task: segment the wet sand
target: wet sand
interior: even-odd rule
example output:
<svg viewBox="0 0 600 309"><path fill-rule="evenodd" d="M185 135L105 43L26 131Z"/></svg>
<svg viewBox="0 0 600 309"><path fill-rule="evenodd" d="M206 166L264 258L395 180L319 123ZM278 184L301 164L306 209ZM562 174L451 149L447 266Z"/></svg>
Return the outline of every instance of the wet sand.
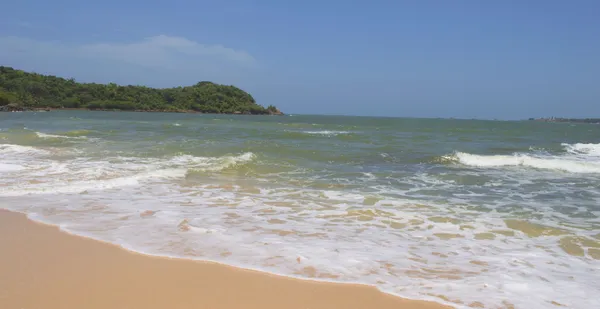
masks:
<svg viewBox="0 0 600 309"><path fill-rule="evenodd" d="M7 309L155 309L218 309L255 308L268 309L369 308L440 309L449 307L430 302L407 300L383 293L372 287L362 285L323 283L290 278L213 263L155 257L132 253L114 245L64 233L55 227L36 223L27 219L24 215L0 209L0 308Z"/></svg>

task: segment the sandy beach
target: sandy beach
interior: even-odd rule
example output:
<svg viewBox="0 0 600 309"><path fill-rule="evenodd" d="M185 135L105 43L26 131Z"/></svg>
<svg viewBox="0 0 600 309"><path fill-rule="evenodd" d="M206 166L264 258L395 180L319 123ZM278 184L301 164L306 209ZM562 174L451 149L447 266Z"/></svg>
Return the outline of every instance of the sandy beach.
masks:
<svg viewBox="0 0 600 309"><path fill-rule="evenodd" d="M303 308L383 308L429 309L450 308L435 303L402 299L383 293L372 287L347 284L320 283L289 278L212 263L153 257L129 252L117 246L61 232L57 227L36 223L21 214L0 209L0 308L9 309L80 309L171 308L175 309L194 308L228 309L237 308Z"/></svg>

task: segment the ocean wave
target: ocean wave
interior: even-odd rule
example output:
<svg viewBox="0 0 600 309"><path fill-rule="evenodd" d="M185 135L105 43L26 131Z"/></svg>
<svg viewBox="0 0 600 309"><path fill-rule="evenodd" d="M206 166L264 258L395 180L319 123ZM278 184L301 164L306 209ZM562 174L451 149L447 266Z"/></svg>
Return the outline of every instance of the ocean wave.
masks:
<svg viewBox="0 0 600 309"><path fill-rule="evenodd" d="M582 155L595 156L600 157L600 144L585 143L581 143L571 144L564 143L560 145L563 146L568 153L578 155Z"/></svg>
<svg viewBox="0 0 600 309"><path fill-rule="evenodd" d="M71 196L66 199L31 199L26 211L35 219L57 224L69 232L114 243L142 254L214 261L303 279L371 284L384 291L398 296L443 301L458 308L469 308L462 305L478 302L487 307L500 308L505 299L513 301L516 308L538 308L540 304L551 300L574 307L593 307L599 302L591 296L595 292L593 266L560 251L559 241L583 239L589 246L596 246L598 242L588 237L575 238L560 228L542 221L534 224L515 220L505 220L483 215L474 220L460 206L446 213L447 206L419 201L334 190L308 190L304 188L266 188L250 195L244 194L241 186L229 185L220 187L210 184L196 185L193 192L185 193L174 184L154 183L147 187L127 187L121 191L93 192ZM532 246L532 238L541 236L554 242L544 241L544 247ZM559 283L566 293L556 294L548 282ZM178 157L183 162L197 161L199 157ZM366 199L376 199L368 208L363 204ZM486 293L471 293L469 287L479 289ZM462 301L455 304L447 299Z"/></svg>
<svg viewBox="0 0 600 309"><path fill-rule="evenodd" d="M576 174L553 169L566 161L578 164L598 163L593 144L579 144L541 143L530 148L520 143L490 142L486 154L466 150L439 158L457 143L453 138L446 144L443 137L410 139L433 126L427 125L409 134L395 130L382 132L359 126L312 125L308 124L253 131L259 135L230 136L231 126L201 132L194 123L178 118L181 129L163 129L160 123L176 121L152 119L139 128L139 122L108 125L84 124L95 131L70 131L74 126L35 128L58 136L90 136L84 140L33 135L34 142L22 142L18 145L0 145L0 198L2 206L29 213L36 219L58 224L69 232L108 241L141 253L193 259L211 260L298 278L368 284L398 296L446 301L459 308L484 307L546 308L552 301L573 308L598 308L595 272L600 260L597 230L598 213L597 202L600 197L596 174ZM464 148L479 138L469 135ZM545 165L543 173L535 170L535 165ZM369 148L354 142L369 142ZM90 142L100 136L103 143ZM447 165L432 164L434 159ZM559 286L565 293L555 293Z"/></svg>
<svg viewBox="0 0 600 309"><path fill-rule="evenodd" d="M357 132L342 130L283 130L283 133L286 137L300 140L305 139L328 137L329 138L343 136L351 136Z"/></svg>
<svg viewBox="0 0 600 309"><path fill-rule="evenodd" d="M0 183L0 196L18 196L32 194L78 193L88 190L103 190L141 184L143 182L160 179L184 178L196 174L223 171L247 164L257 158L254 153L248 152L237 155L230 155L218 157L203 157L188 155L179 155L167 158L117 157L98 159L85 157L77 158L67 161L59 161L44 155L52 153L46 150L34 147L8 144L0 144L0 157L4 161L0 166L0 172L4 176Z"/></svg>
<svg viewBox="0 0 600 309"><path fill-rule="evenodd" d="M458 151L450 155L442 156L440 161L456 163L468 166L483 168L518 167L525 167L543 170L550 170L574 173L600 173L600 144L567 144L563 143L566 153L552 155L552 154L536 152L528 153L515 153L511 155L481 155L462 152Z"/></svg>
<svg viewBox="0 0 600 309"><path fill-rule="evenodd" d="M62 177L52 180L40 183L37 182L31 183L18 184L9 188L0 188L0 196L16 196L46 194L56 194L75 193L84 194L90 191L100 191L117 188L121 188L129 186L139 185L144 180L154 179L181 178L185 173L185 169L164 169L160 170L153 170L125 176L105 179L97 179L91 178L82 180L78 180Z"/></svg>
<svg viewBox="0 0 600 309"><path fill-rule="evenodd" d="M302 133L306 134L315 135L334 136L346 134L350 134L353 132L348 131L344 131L326 130L322 130L318 131L302 131Z"/></svg>
<svg viewBox="0 0 600 309"><path fill-rule="evenodd" d="M88 138L84 135L77 135L73 136L63 135L52 134L40 132L35 132L33 133L37 135L37 137L44 139L84 139Z"/></svg>
<svg viewBox="0 0 600 309"><path fill-rule="evenodd" d="M8 155L25 154L34 156L37 155L45 155L49 153L47 150L42 149L34 147L17 145L13 144L0 144L0 154L3 155Z"/></svg>
<svg viewBox="0 0 600 309"><path fill-rule="evenodd" d="M180 127L181 125L182 124L176 122L174 123L166 123L162 125L165 128L167 128Z"/></svg>
<svg viewBox="0 0 600 309"><path fill-rule="evenodd" d="M255 160L256 156L253 152L247 152L237 156L227 156L215 158L196 158L196 163L200 162L201 163L188 169L188 172L186 173L186 177L192 176L196 174L201 174L207 172L217 172L236 168L247 164Z"/></svg>

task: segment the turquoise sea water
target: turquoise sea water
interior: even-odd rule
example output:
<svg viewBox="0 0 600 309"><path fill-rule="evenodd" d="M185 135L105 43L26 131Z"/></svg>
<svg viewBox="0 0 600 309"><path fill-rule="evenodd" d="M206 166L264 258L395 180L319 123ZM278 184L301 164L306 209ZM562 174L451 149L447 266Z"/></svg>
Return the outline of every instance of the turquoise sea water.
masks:
<svg viewBox="0 0 600 309"><path fill-rule="evenodd" d="M61 111L0 114L0 207L27 213L34 220L60 225L65 231L119 244L128 249L149 254L209 260L301 278L370 284L395 295L448 303L462 309L480 305L486 308L600 308L600 127L596 125L534 122L313 116L242 116L108 112Z"/></svg>

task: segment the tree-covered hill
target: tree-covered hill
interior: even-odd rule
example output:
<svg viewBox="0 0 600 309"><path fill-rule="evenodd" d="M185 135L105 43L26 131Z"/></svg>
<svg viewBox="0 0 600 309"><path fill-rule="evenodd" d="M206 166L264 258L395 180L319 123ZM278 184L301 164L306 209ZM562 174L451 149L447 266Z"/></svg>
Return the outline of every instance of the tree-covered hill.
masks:
<svg viewBox="0 0 600 309"><path fill-rule="evenodd" d="M72 79L67 79L54 76L26 72L8 67L0 66L0 108L12 107L13 109L28 108L80 108L96 110L158 111L179 112L187 112L192 111L205 113L280 114L279 110L273 106L265 107L258 105L250 94L234 86L221 85L204 81L191 86L159 89L142 86L121 86L114 84L79 83Z"/></svg>

